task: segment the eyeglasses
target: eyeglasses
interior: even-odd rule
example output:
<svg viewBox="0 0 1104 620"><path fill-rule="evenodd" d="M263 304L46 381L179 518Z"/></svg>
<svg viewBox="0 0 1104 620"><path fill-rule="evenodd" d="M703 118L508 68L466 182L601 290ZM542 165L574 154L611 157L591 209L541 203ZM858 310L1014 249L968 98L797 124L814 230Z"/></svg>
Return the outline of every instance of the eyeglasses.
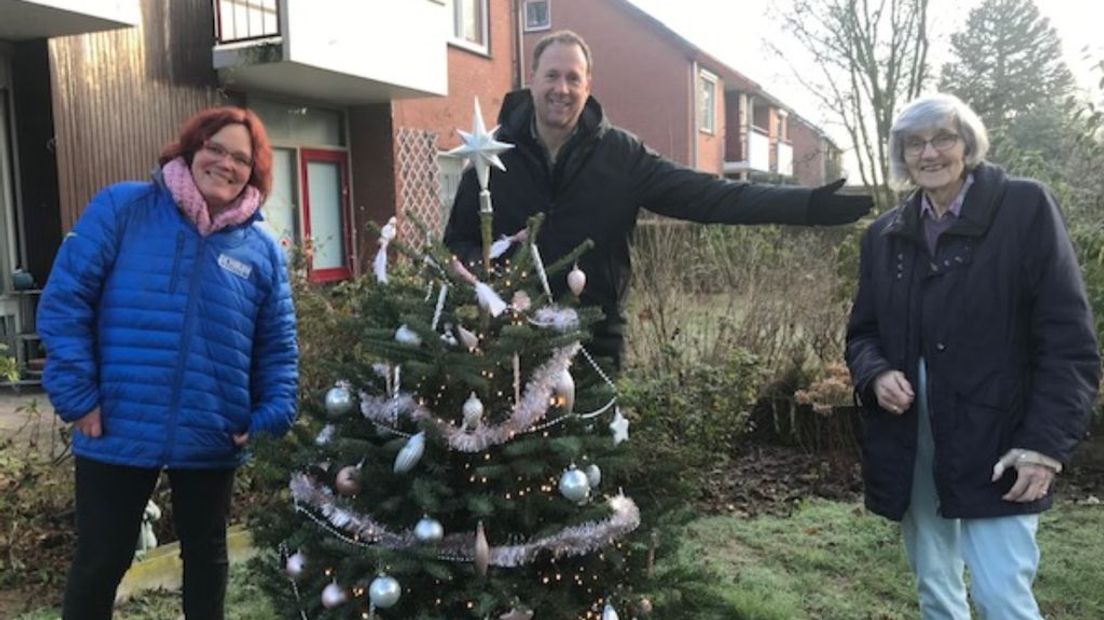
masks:
<svg viewBox="0 0 1104 620"><path fill-rule="evenodd" d="M913 157L918 156L923 153L929 143L938 152L944 152L954 147L960 138L960 135L949 133L940 133L930 139L925 139L915 136L904 139L904 150L905 154Z"/></svg>
<svg viewBox="0 0 1104 620"><path fill-rule="evenodd" d="M253 165L252 159L239 152L231 152L219 143L211 141L207 141L203 145L202 149L215 158L222 159L229 157L234 164L243 169L251 169Z"/></svg>

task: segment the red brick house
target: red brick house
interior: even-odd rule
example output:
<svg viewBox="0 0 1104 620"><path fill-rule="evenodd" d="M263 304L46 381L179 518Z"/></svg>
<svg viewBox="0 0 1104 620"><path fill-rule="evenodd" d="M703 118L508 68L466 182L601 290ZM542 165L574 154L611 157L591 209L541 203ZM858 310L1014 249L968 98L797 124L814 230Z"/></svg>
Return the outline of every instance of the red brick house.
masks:
<svg viewBox="0 0 1104 620"><path fill-rule="evenodd" d="M569 29L581 34L591 47L594 57L593 92L613 122L637 134L653 149L674 160L699 169L738 178L756 178L813 185L838 176L840 151L818 128L801 118L762 86L717 60L627 0L522 0L524 63L531 63L531 52L537 41L550 30Z"/></svg>
<svg viewBox="0 0 1104 620"><path fill-rule="evenodd" d="M452 160L439 164L439 151L455 145L454 128L470 128L473 96L479 96L489 123L504 93L518 85L516 3L511 0L152 0L4 0L0 25L0 342L11 344L23 360L37 355L32 335L34 295L14 290L11 274L18 267L28 271L38 285L44 283L60 241L96 190L115 181L147 178L163 145L174 137L182 120L208 105L234 103L252 108L264 119L275 147L273 193L263 207L268 225L291 242L314 241L309 275L316 281L340 280L360 271L371 261L376 241L365 225L412 209L431 225L441 225L444 200L436 189L441 169L455 177Z"/></svg>

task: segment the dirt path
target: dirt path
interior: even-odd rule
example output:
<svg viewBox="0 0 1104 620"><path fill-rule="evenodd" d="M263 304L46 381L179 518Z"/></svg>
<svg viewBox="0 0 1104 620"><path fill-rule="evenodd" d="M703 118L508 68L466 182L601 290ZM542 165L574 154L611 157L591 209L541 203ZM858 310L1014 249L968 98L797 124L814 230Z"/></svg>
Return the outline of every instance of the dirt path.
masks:
<svg viewBox="0 0 1104 620"><path fill-rule="evenodd" d="M54 415L53 410L44 392L25 388L17 392L5 387L0 387L0 441L11 440L15 449L35 447L48 455L58 455L65 449L56 431L64 426Z"/></svg>

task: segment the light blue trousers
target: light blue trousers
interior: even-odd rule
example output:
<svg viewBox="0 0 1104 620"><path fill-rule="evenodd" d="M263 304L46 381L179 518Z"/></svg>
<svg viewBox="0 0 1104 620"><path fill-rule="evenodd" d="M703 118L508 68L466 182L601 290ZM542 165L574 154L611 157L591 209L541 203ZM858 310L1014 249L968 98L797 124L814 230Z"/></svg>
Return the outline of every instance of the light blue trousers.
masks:
<svg viewBox="0 0 1104 620"><path fill-rule="evenodd" d="M946 519L939 515L938 499L933 476L934 447L927 398L927 376L925 363L921 359L916 389L919 420L918 444L910 506L901 524L902 533L910 566L916 578L922 620L970 620L970 613L963 573L968 567L970 575L970 595L980 617L987 620L1042 620L1032 589L1040 557L1035 538L1039 515L1030 515L977 519Z"/></svg>

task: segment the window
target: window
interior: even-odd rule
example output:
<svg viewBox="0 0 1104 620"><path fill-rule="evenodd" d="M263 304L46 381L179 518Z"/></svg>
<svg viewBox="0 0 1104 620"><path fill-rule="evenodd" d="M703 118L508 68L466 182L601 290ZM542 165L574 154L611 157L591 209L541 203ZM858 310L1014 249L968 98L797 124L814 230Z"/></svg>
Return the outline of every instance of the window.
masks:
<svg viewBox="0 0 1104 620"><path fill-rule="evenodd" d="M703 70L700 75L699 120L699 125L700 131L711 134L715 133L716 129L716 95L717 77Z"/></svg>
<svg viewBox="0 0 1104 620"><path fill-rule="evenodd" d="M344 115L338 111L260 99L250 99L250 106L263 120L273 145L273 180L271 192L262 208L264 223L285 248L302 247L309 240L310 252L306 262L309 280L319 282L347 279L352 276L352 217L349 205L349 172Z"/></svg>
<svg viewBox="0 0 1104 620"><path fill-rule="evenodd" d="M280 34L279 17L276 0L216 0L215 5L216 11L215 15L216 37L219 43L224 43L261 38Z"/></svg>
<svg viewBox="0 0 1104 620"><path fill-rule="evenodd" d="M346 279L352 276L350 251L351 247L349 213L347 202L349 175L345 152L316 149L301 149L302 163L300 168L303 191L303 228L306 238L311 239L311 253L309 259L311 281L329 281Z"/></svg>
<svg viewBox="0 0 1104 620"><path fill-rule="evenodd" d="M488 41L488 27L487 0L453 0L454 17L453 44L486 54L489 48Z"/></svg>
<svg viewBox="0 0 1104 620"><path fill-rule="evenodd" d="M550 29L550 0L526 0L524 5L525 23L525 32L546 30Z"/></svg>
<svg viewBox="0 0 1104 620"><path fill-rule="evenodd" d="M438 155L439 177L439 196L441 203L441 223L442 232L451 214L451 209L461 181L464 170L464 159L442 153Z"/></svg>

